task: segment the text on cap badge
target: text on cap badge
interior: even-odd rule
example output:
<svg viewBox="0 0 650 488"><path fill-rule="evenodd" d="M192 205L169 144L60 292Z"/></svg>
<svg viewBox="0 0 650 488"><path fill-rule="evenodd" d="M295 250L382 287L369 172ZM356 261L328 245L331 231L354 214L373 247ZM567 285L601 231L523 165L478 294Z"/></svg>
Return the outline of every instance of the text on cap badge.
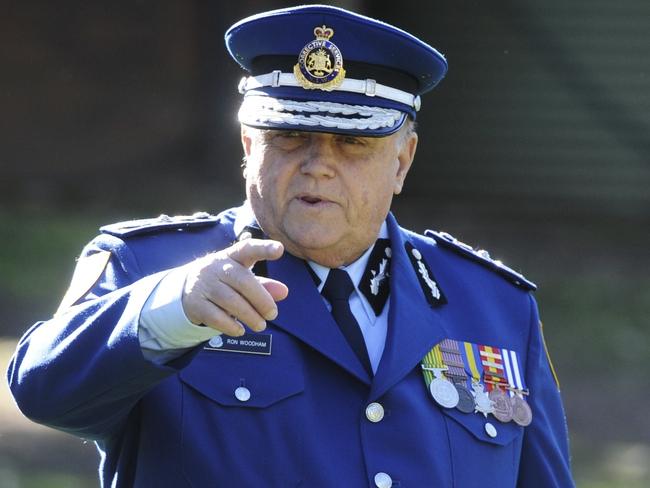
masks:
<svg viewBox="0 0 650 488"><path fill-rule="evenodd" d="M345 77L342 54L337 46L330 40L334 33L333 29L324 25L314 28L314 34L316 38L304 46L299 55L298 63L294 65L294 74L299 84L305 89L319 89L329 91L333 90L341 84Z"/></svg>

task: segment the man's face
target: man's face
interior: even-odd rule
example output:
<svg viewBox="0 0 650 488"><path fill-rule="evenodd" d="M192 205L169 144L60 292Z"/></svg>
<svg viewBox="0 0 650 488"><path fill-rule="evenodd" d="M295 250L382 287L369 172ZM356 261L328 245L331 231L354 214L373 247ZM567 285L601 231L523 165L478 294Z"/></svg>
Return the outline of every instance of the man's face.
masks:
<svg viewBox="0 0 650 488"><path fill-rule="evenodd" d="M288 251L299 257L309 259L329 267L339 266L355 260L373 243L389 210L393 195L400 192L414 156L417 143L417 135L403 128L395 134L380 138L373 138L314 132L264 130L242 127L242 140L247 161L245 173L247 196L260 225L269 236L282 242Z"/></svg>

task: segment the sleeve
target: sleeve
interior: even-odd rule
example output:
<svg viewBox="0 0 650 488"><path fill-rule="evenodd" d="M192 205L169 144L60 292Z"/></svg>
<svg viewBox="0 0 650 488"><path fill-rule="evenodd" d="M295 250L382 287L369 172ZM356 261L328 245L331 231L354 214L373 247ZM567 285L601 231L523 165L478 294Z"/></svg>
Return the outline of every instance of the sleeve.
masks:
<svg viewBox="0 0 650 488"><path fill-rule="evenodd" d="M518 487L524 488L538 486L548 488L566 488L575 486L571 472L567 425L558 384L548 357L542 334L537 305L531 295L531 312L530 333L526 366L527 385L530 393L527 399L533 413L533 421L525 428L518 481Z"/></svg>
<svg viewBox="0 0 650 488"><path fill-rule="evenodd" d="M110 258L106 260L96 280L78 300L66 298L72 306L61 307L55 316L49 320L36 323L20 340L7 372L9 385L18 406L25 415L34 421L83 437L97 440L114 433L126 419L136 403L151 388L187 364L191 360L192 352L164 365L157 365L147 360L143 355L138 336L138 323L141 310L154 289L167 271L143 277L133 254L121 239L102 234L85 247L79 260L73 281L86 272L78 269L99 253L110 252Z"/></svg>
<svg viewBox="0 0 650 488"><path fill-rule="evenodd" d="M139 325L139 341L145 358L158 364L163 364L182 355L192 348L208 340L221 333L214 329L204 326L198 326L189 321L183 309L182 302L182 295L186 277L186 270L181 267L171 271L163 277L145 303L140 316Z"/></svg>

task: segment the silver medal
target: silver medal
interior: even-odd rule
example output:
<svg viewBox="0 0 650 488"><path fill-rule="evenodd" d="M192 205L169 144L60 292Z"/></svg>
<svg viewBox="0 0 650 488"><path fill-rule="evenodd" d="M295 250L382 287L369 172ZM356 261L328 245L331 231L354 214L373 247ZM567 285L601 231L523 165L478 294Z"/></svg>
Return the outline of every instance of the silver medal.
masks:
<svg viewBox="0 0 650 488"><path fill-rule="evenodd" d="M473 393L475 401L475 412L481 412L485 417L489 414L494 412L494 403L489 397L482 384L475 381L472 385Z"/></svg>
<svg viewBox="0 0 650 488"><path fill-rule="evenodd" d="M457 406L459 402L459 394L452 382L442 377L437 377L432 380L429 388L433 399L440 405L445 408L453 408Z"/></svg>

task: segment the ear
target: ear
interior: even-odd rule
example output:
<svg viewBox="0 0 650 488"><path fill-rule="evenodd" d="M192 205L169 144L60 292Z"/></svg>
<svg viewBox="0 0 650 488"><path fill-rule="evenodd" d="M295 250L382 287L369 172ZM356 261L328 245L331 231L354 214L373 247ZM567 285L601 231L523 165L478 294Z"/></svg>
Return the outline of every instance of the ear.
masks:
<svg viewBox="0 0 650 488"><path fill-rule="evenodd" d="M251 135L246 126L241 125L241 131L240 129L242 146L244 151L244 157L247 158L250 156L251 152L252 140Z"/></svg>
<svg viewBox="0 0 650 488"><path fill-rule="evenodd" d="M399 135L399 137L403 138L397 157L399 164L395 179L394 194L397 195L401 193L406 177L414 159L418 141L418 136L416 132L412 131L405 135Z"/></svg>

